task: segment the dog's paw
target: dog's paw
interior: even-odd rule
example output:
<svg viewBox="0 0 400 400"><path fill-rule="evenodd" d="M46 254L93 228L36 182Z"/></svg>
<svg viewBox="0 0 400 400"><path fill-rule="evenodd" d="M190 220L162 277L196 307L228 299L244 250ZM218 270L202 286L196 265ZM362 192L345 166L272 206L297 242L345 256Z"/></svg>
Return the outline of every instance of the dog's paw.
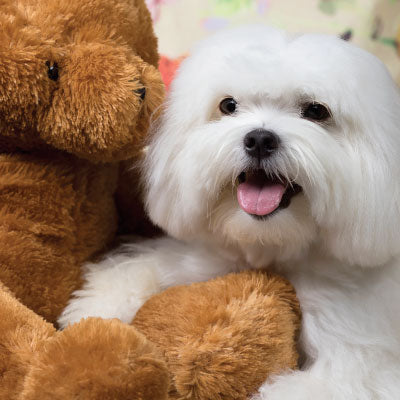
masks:
<svg viewBox="0 0 400 400"><path fill-rule="evenodd" d="M134 317L137 311L150 296L160 291L157 274L145 257L135 257L123 255L113 255L96 264L87 264L85 275L85 283L82 289L75 292L74 297L67 306L58 320L58 324L62 329L87 317L117 318L126 323L130 323Z"/></svg>
<svg viewBox="0 0 400 400"><path fill-rule="evenodd" d="M322 400L333 400L333 395L327 386L322 381L306 372L298 371L290 374L275 377L271 382L269 381L263 384L258 393L252 397L252 400L314 400L318 399Z"/></svg>
<svg viewBox="0 0 400 400"><path fill-rule="evenodd" d="M92 318L75 324L60 332L45 342L32 361L31 367L25 379L21 400L62 400L69 399L90 400L94 399L111 400L125 399L138 400L162 400L167 399L169 384L169 373L163 357L149 341L132 326L126 325L117 320L104 320Z"/></svg>

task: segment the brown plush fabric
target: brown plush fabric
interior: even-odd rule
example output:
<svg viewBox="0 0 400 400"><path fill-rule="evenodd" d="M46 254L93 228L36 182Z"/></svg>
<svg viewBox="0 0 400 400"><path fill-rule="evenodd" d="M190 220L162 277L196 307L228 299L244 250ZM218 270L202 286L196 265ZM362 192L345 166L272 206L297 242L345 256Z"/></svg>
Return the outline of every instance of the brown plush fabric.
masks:
<svg viewBox="0 0 400 400"><path fill-rule="evenodd" d="M170 399L213 400L246 400L270 376L291 368L297 368L298 355L296 349L296 343L300 322L300 310L294 290L288 282L280 277L260 272L250 271L237 274L231 274L208 282L171 288L147 301L137 314L133 322L135 327L164 352L171 378Z"/></svg>
<svg viewBox="0 0 400 400"><path fill-rule="evenodd" d="M47 323L40 317L24 306L0 283L0 336L1 340L0 347L0 399L9 400L16 400L23 387L24 378L29 369L30 362L38 347L43 342L55 334L55 329L51 324Z"/></svg>
<svg viewBox="0 0 400 400"><path fill-rule="evenodd" d="M80 264L105 247L115 235L117 217L113 199L116 183L117 172L115 166L99 165L94 168L90 163L65 154L40 155L36 154L16 154L0 154L0 279L15 295L23 303L49 321L53 322L65 306L72 292L80 284Z"/></svg>
<svg viewBox="0 0 400 400"><path fill-rule="evenodd" d="M167 399L168 389L168 372L165 362L157 349L132 327L115 320L105 321L98 319L91 318L69 327L63 333L58 333L45 342L43 350L33 359L21 396L22 400L68 400L72 399L87 400L160 400Z"/></svg>
<svg viewBox="0 0 400 400"><path fill-rule="evenodd" d="M93 258L109 246L117 229L116 190L121 183L120 164L124 159L130 165L140 158L151 115L161 104L164 92L162 81L156 68L158 63L157 46L149 14L143 0L0 0L0 301L7 305L0 309L0 398L13 399L17 394L27 367L20 359L21 346L36 354L34 358L40 360L35 341L49 335L55 329L38 315L53 323L65 306L72 293L81 284L80 271L83 262ZM68 349L81 346L79 342L85 335L83 326L76 343L68 343L62 332L55 338ZM100 331L99 342L104 344L107 328ZM142 221L131 221L131 226L140 225ZM131 217L141 219L137 212Z"/></svg>

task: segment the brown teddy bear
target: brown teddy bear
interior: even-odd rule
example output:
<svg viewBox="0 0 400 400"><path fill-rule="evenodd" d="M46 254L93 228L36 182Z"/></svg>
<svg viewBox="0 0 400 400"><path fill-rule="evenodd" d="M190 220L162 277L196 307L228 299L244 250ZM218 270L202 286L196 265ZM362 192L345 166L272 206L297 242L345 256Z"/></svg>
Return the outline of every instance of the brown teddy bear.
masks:
<svg viewBox="0 0 400 400"><path fill-rule="evenodd" d="M28 365L21 361L21 354L37 354L41 340L54 335L54 327L43 320L53 323L81 282L80 272L82 263L104 251L114 238L117 227L117 212L114 197L118 186L124 194L135 191L118 181L122 161L139 159L150 120L150 116L162 102L164 89L157 67L158 62L157 45L150 16L143 0L0 0L0 385L0 399L13 399L18 397L25 384ZM96 340L103 345L101 332L108 338L108 330L118 330L112 322L99 320ZM84 336L91 326L78 324L74 327L78 339ZM60 347L68 332L60 332L51 343Z"/></svg>

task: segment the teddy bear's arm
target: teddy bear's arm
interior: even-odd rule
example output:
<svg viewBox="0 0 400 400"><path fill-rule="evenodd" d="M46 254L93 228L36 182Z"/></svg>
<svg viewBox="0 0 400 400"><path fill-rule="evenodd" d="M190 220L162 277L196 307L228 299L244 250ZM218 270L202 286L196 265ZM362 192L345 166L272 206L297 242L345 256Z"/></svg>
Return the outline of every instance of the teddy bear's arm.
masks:
<svg viewBox="0 0 400 400"><path fill-rule="evenodd" d="M297 367L296 341L300 323L300 309L293 287L282 277L260 271L245 271L229 274L209 281L170 288L148 300L137 313L133 325L151 341L163 350L171 375L170 400L177 399L206 400L225 399L247 400L268 377Z"/></svg>

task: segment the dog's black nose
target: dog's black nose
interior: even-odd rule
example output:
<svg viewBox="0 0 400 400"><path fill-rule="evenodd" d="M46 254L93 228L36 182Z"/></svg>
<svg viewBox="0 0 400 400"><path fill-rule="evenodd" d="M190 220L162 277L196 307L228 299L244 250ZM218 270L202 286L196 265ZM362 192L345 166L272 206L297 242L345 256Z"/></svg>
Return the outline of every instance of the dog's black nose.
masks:
<svg viewBox="0 0 400 400"><path fill-rule="evenodd" d="M278 136L273 132L262 129L258 129L247 133L244 139L244 144L247 154L260 160L264 158L268 157L276 151L279 146L280 141Z"/></svg>

